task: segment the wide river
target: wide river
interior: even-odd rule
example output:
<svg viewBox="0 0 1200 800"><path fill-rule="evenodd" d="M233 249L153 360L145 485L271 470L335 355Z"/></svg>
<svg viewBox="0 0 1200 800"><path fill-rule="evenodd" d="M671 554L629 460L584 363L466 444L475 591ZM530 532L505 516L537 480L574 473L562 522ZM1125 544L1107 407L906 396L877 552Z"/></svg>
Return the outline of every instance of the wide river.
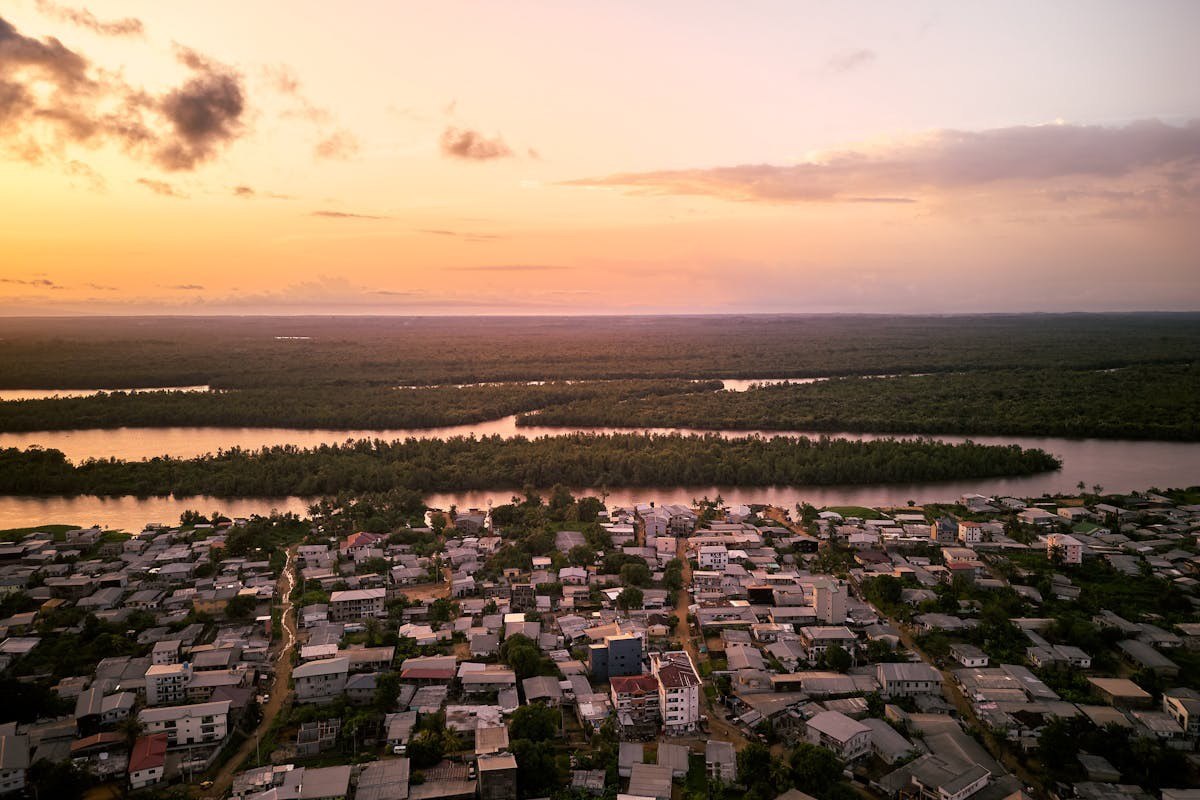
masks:
<svg viewBox="0 0 1200 800"><path fill-rule="evenodd" d="M895 485L797 487L656 487L610 490L608 503L619 504L647 501L687 503L698 497L721 495L725 501L740 503L771 503L789 507L802 500L817 505L888 505L953 500L967 493L1024 497L1075 490L1080 481L1112 492L1200 485L1200 444L1032 437L938 436L943 441L958 442L969 439L984 444L1013 444L1044 449L1064 460L1061 471L1025 477ZM475 424L431 429L359 430L306 430L267 428L191 428L88 430L0 434L0 447L38 446L59 449L75 462L89 458L141 459L164 455L187 458L237 447L250 449L285 444L307 447L354 438L424 438L463 435L539 436L569 433L569 428L517 427L513 416ZM304 513L309 502L303 498L224 499L207 497L177 498L100 498L90 496L70 498L0 497L0 529L58 522L139 530L148 522L174 523L183 510L220 511L234 517L277 510ZM512 489L433 494L426 501L433 507L481 507L510 500ZM631 429L593 428L586 432L609 432L704 433L688 429ZM752 435L822 435L809 432L707 431L729 437ZM846 433L825 435L867 440L887 437L879 435Z"/></svg>

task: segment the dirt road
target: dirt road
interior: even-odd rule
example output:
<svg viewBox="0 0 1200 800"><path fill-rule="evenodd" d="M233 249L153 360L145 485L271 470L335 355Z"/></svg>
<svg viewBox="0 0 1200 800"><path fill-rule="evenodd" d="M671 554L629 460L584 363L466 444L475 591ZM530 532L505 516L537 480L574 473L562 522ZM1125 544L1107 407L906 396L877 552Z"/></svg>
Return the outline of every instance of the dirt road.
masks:
<svg viewBox="0 0 1200 800"><path fill-rule="evenodd" d="M259 739L266 734L291 696L292 652L297 640L296 617L291 598L291 592L295 585L294 562L298 545L288 548L286 563L277 585L277 593L282 599L281 623L283 630L283 637L275 661L275 677L270 692L270 699L264 707L261 721L234 755L228 758L214 777L212 786L202 792L205 798L221 798L229 791L235 774L246 759L254 753Z"/></svg>
<svg viewBox="0 0 1200 800"><path fill-rule="evenodd" d="M692 571L686 550L686 539L680 536L677 541L677 556L683 564L682 571L683 588L679 591L676 607L674 612L677 620L675 635L699 670L701 662L701 655L695 641L701 632L693 636L688 618L692 597L690 590L692 583ZM707 716L710 733L704 738L699 739L699 744L708 739L731 742L737 750L743 749L749 742L738 728L730 724L723 718L724 707L712 705L702 687L700 698L701 713ZM691 737L679 737L680 743L687 742ZM701 680L711 682L711 678Z"/></svg>

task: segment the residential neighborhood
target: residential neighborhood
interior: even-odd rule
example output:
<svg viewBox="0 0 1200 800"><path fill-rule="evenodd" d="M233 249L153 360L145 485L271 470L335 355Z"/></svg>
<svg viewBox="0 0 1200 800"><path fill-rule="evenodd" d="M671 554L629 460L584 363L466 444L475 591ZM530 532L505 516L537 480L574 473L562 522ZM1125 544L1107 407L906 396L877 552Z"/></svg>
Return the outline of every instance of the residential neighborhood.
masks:
<svg viewBox="0 0 1200 800"><path fill-rule="evenodd" d="M614 796L647 798L778 797L976 798L1194 799L1200 732L1200 504L1161 493L1041 499L966 496L953 503L894 508L728 507L719 502L621 507L555 493L549 504L534 495L489 510L436 510L390 531L330 531L314 518L197 519L128 533L61 526L9 533L0 547L0 666L13 718L0 726L0 795L32 796L34 781L67 780L149 796L376 800Z"/></svg>

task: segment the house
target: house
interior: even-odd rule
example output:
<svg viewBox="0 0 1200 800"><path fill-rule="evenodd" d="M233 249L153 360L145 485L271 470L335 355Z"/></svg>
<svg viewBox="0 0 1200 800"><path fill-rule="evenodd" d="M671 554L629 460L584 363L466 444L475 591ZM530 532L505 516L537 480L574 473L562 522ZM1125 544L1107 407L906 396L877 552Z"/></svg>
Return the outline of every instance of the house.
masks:
<svg viewBox="0 0 1200 800"><path fill-rule="evenodd" d="M985 541L987 528L983 522L965 521L959 521L957 535L958 541L965 545L969 546L981 543Z"/></svg>
<svg viewBox="0 0 1200 800"><path fill-rule="evenodd" d="M987 667L989 662L989 658L985 652L980 648L974 645L962 643L955 643L950 646L950 651L952 655L962 666L971 668L980 667Z"/></svg>
<svg viewBox="0 0 1200 800"><path fill-rule="evenodd" d="M800 642L806 653L809 660L814 662L822 658L830 647L839 646L848 653L853 654L856 648L857 636L845 626L807 626L800 629Z"/></svg>
<svg viewBox="0 0 1200 800"><path fill-rule="evenodd" d="M941 695L942 677L940 672L924 662L914 663L899 662L895 663L888 662L876 664L876 676L881 688L881 695L888 698L913 697L920 695Z"/></svg>
<svg viewBox="0 0 1200 800"><path fill-rule="evenodd" d="M0 795L5 795L21 791L25 788L27 773L30 766L30 750L29 737L25 735L16 735L16 723L8 723L0 727Z"/></svg>
<svg viewBox="0 0 1200 800"><path fill-rule="evenodd" d="M292 675L295 686L296 701L300 703L318 703L329 702L343 693L348 680L350 663L348 657L338 657L311 661L294 667Z"/></svg>
<svg viewBox="0 0 1200 800"><path fill-rule="evenodd" d="M684 651L670 651L651 655L651 672L658 681L660 709L664 730L670 736L694 731L699 723L701 681L688 653Z"/></svg>
<svg viewBox="0 0 1200 800"><path fill-rule="evenodd" d="M1051 534L1046 537L1047 558L1053 560L1057 554L1061 554L1061 563L1071 565L1078 565L1082 563L1083 553L1083 543L1072 536L1064 534Z"/></svg>
<svg viewBox="0 0 1200 800"><path fill-rule="evenodd" d="M218 744L227 737L231 701L225 700L190 705L143 709L138 715L148 734L165 733L169 749L202 744Z"/></svg>
<svg viewBox="0 0 1200 800"><path fill-rule="evenodd" d="M709 739L706 743L705 750L705 760L706 772L709 778L727 784L733 782L736 776L736 754L733 744L728 742Z"/></svg>
<svg viewBox="0 0 1200 800"><path fill-rule="evenodd" d="M1179 671L1179 666L1170 659L1160 653L1148 644L1142 641L1134 639L1127 639L1119 642L1118 647L1127 661L1140 668L1151 670L1159 675L1167 677L1175 677Z"/></svg>
<svg viewBox="0 0 1200 800"><path fill-rule="evenodd" d="M407 800L409 793L410 771L410 761L406 758L398 758L369 763L363 769L358 778L355 793L356 800Z"/></svg>
<svg viewBox="0 0 1200 800"><path fill-rule="evenodd" d="M1149 707L1152 703L1152 695L1130 680L1121 678L1088 677L1087 681L1091 684L1095 694L1109 704L1118 708L1140 708Z"/></svg>
<svg viewBox="0 0 1200 800"><path fill-rule="evenodd" d="M807 720L805 738L811 744L821 746L832 751L840 758L847 761L852 761L869 753L871 749L872 733L871 729L859 722L837 711L823 711Z"/></svg>
<svg viewBox="0 0 1200 800"><path fill-rule="evenodd" d="M860 721L871 730L871 750L886 763L892 764L909 757L918 749L894 728L885 721L877 718L866 718Z"/></svg>
<svg viewBox="0 0 1200 800"><path fill-rule="evenodd" d="M697 560L700 569L723 572L729 564L729 551L722 545L700 546Z"/></svg>
<svg viewBox="0 0 1200 800"><path fill-rule="evenodd" d="M1017 514L1017 518L1020 523L1037 527L1050 527L1061 521L1061 518L1041 508L1032 507L1020 510Z"/></svg>
<svg viewBox="0 0 1200 800"><path fill-rule="evenodd" d="M1192 738L1200 737L1200 692L1186 688L1168 689L1163 692L1162 705L1163 711L1172 717L1182 730L1185 736Z"/></svg>
<svg viewBox="0 0 1200 800"><path fill-rule="evenodd" d="M139 737L133 746L128 763L128 774L131 789L138 790L158 783L164 779L168 735L163 733Z"/></svg>
<svg viewBox="0 0 1200 800"><path fill-rule="evenodd" d="M527 703L540 702L550 706L557 707L562 703L563 695L562 689L557 678L549 676L535 676L522 680L522 687Z"/></svg>
<svg viewBox="0 0 1200 800"><path fill-rule="evenodd" d="M638 762L631 765L628 795L640 798L652 798L656 800L670 800L672 792L672 770L670 766Z"/></svg>
<svg viewBox="0 0 1200 800"><path fill-rule="evenodd" d="M385 616L385 603L387 590L382 588L335 591L331 593L328 612L329 620L335 622L345 622Z"/></svg>

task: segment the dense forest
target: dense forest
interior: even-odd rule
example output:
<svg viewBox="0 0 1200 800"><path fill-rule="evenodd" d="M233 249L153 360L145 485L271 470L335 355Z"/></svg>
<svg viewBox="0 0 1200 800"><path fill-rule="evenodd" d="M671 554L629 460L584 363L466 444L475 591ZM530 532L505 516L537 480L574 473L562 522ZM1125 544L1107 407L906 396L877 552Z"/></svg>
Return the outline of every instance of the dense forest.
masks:
<svg viewBox="0 0 1200 800"><path fill-rule="evenodd" d="M577 487L691 485L825 485L928 481L1026 475L1060 468L1060 462L1044 451L1013 446L953 445L932 441L862 441L779 437L726 439L715 436L591 435L577 434L533 439L492 437L385 441L362 440L314 448L276 447L253 451L234 450L192 460L160 458L145 461L91 460L73 466L60 451L37 448L0 450L0 495L207 495L233 497L335 494L339 492L384 492L399 488L421 491L447 491L563 484Z"/></svg>
<svg viewBox="0 0 1200 800"><path fill-rule="evenodd" d="M1094 369L1189 360L1200 354L1200 314L970 315L966 316L772 315L703 317L412 318L295 317L205 318L11 318L0 320L0 388L129 388L207 384L219 388L372 385L454 384L494 381L630 378L798 377L1038 368Z"/></svg>
<svg viewBox="0 0 1200 800"><path fill-rule="evenodd" d="M0 431L30 431L130 427L213 426L355 429L426 428L475 423L557 404L591 400L607 405L626 399L644 398L683 392L720 390L720 381L683 381L619 380L571 383L561 382L534 385L516 384L406 388L375 386L318 386L275 389L258 388L207 392L109 392L89 397L0 402Z"/></svg>
<svg viewBox="0 0 1200 800"><path fill-rule="evenodd" d="M887 433L1033 435L1198 441L1200 437L1200 364L1142 366L1100 371L1040 369L973 372L878 378L845 378L806 384L768 385L740 393L722 392L615 402L582 399L518 418L519 425L676 427L743 430L834 431Z"/></svg>

